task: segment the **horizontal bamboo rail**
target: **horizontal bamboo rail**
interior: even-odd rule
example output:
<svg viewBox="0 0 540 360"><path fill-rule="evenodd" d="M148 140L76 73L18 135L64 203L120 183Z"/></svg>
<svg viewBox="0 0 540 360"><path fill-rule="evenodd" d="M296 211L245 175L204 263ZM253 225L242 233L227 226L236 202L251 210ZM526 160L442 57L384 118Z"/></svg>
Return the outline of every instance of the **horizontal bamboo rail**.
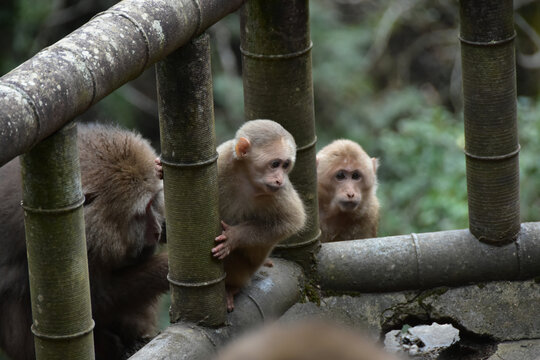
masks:
<svg viewBox="0 0 540 360"><path fill-rule="evenodd" d="M480 242L467 230L458 230L367 239L323 244L318 256L318 265L317 270L322 290L370 292L382 292L426 288L441 286L457 286L477 282L501 280L514 280L532 278L540 275L540 222L521 224L521 231L516 242L498 247Z"/></svg>
<svg viewBox="0 0 540 360"><path fill-rule="evenodd" d="M190 40L226 15L239 8L244 0L125 0L97 15L90 21L53 45L43 50L7 74L0 78L0 166L17 156L28 151L36 144L59 129L65 124L122 85L138 76L147 68Z"/></svg>

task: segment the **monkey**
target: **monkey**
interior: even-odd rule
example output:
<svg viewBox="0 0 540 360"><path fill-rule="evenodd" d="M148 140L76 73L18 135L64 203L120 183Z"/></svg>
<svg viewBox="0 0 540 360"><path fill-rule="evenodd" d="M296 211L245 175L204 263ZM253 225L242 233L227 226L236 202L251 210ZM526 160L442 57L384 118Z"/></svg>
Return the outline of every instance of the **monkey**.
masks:
<svg viewBox="0 0 540 360"><path fill-rule="evenodd" d="M218 179L220 216L223 232L214 239L218 244L211 251L215 258L224 260L224 268L227 275L225 281L227 297L227 311L234 311L234 295L247 284L254 273L263 263L267 266L271 266L272 262L266 260L274 246L279 242L301 230L306 223L306 215L303 203L289 179L289 173L293 169L296 158L296 144L292 135L275 121L258 119L245 122L237 131L234 139L225 142L218 147Z"/></svg>
<svg viewBox="0 0 540 360"><path fill-rule="evenodd" d="M260 119L248 121L239 128L234 139L226 141L217 148L218 163L219 214L221 218L222 233L214 239L218 243L211 251L214 257L223 261L226 274L227 311L234 311L234 297L249 281L254 272L262 265L272 267L273 263L267 258L274 246L279 242L301 230L305 225L306 217L303 203L290 181L288 176L294 165L296 157L296 144L292 135L279 124L271 120ZM161 158L155 158L155 170L159 178L163 177Z"/></svg>
<svg viewBox="0 0 540 360"><path fill-rule="evenodd" d="M221 349L214 360L279 360L283 359L298 360L398 360L394 356L387 353L361 333L343 326L320 320L304 320L291 323L276 323L266 326L259 330L243 336Z"/></svg>
<svg viewBox="0 0 540 360"><path fill-rule="evenodd" d="M317 163L319 218L321 229L321 242L328 242L376 237L379 219L379 202L376 196L378 159L370 158L360 145L350 140L335 140L335 141L321 149L317 154Z"/></svg>
<svg viewBox="0 0 540 360"><path fill-rule="evenodd" d="M123 359L143 345L154 332L158 297L170 289L167 279L168 261L166 253L155 253L161 234L161 225L164 220L163 184L154 171L155 152L146 140L136 133L116 127L96 124L78 124L77 143L79 154L82 190L85 197L84 214L93 319L95 323L94 334L96 359ZM20 166L18 159L14 159L0 169L0 219L0 275L0 347L14 360L35 358L32 334L30 328L32 323L28 271L24 230L23 211L20 205L22 197Z"/></svg>

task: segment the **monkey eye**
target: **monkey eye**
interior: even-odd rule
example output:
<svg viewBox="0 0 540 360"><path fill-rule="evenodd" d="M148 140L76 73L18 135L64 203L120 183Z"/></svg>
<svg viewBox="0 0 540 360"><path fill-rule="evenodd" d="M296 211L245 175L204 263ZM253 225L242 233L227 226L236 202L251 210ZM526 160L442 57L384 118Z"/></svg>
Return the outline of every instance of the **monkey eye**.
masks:
<svg viewBox="0 0 540 360"><path fill-rule="evenodd" d="M283 164L283 168L286 169L288 168L290 164L290 160L286 160Z"/></svg>
<svg viewBox="0 0 540 360"><path fill-rule="evenodd" d="M361 179L362 175L358 172L354 171L356 172L353 172L352 177L353 180L357 180Z"/></svg>
<svg viewBox="0 0 540 360"><path fill-rule="evenodd" d="M275 160L271 162L271 167L274 168L278 168L281 164L282 163L278 160Z"/></svg>
<svg viewBox="0 0 540 360"><path fill-rule="evenodd" d="M336 179L341 180L345 179L346 177L345 172L343 170L339 170L341 171L338 171L336 175Z"/></svg>

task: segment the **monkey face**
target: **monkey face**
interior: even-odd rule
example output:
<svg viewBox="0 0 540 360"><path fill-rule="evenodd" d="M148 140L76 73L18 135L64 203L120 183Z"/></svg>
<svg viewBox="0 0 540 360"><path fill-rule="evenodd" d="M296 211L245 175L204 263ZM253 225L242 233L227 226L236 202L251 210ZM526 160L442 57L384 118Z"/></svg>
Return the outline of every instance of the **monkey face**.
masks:
<svg viewBox="0 0 540 360"><path fill-rule="evenodd" d="M334 200L334 205L338 207L343 212L353 212L358 208L362 200L362 188L363 174L357 169L352 170L346 169L339 169L334 175L333 179L335 192Z"/></svg>
<svg viewBox="0 0 540 360"><path fill-rule="evenodd" d="M282 139L260 149L253 149L251 155L247 160L248 171L252 180L252 184L256 190L257 195L271 195L277 192L287 184L289 183L288 175L293 166L293 154L291 154L291 147L287 145L283 139Z"/></svg>

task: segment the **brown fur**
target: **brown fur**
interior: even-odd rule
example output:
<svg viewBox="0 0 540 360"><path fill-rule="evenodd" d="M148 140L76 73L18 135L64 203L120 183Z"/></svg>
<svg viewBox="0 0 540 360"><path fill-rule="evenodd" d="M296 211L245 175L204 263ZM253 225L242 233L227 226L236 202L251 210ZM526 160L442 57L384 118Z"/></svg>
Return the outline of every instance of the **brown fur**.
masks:
<svg viewBox="0 0 540 360"><path fill-rule="evenodd" d="M379 219L379 202L376 196L377 180L376 172L378 164L377 159L371 159L357 143L349 140L336 140L319 151L317 157L318 195L320 224L322 233L321 242L328 242L376 237ZM351 174L361 174L356 181ZM340 171L345 179L338 179Z"/></svg>
<svg viewBox="0 0 540 360"><path fill-rule="evenodd" d="M86 199L84 210L92 300L93 317L96 324L94 331L96 359L118 359L124 357L143 342L145 337L153 334L156 320L156 304L158 296L168 290L167 275L168 270L166 254L153 255L160 236L164 215L162 182L155 176L154 167L155 153L147 141L132 132L109 126L95 125L79 125L78 143L80 158L82 186ZM0 320L0 345L13 360L34 358L33 339L30 331L31 313L22 210L20 206L21 194L20 166L17 158L0 169L1 186L0 191L0 247Z"/></svg>
<svg viewBox="0 0 540 360"><path fill-rule="evenodd" d="M219 353L217 360L332 360L397 360L396 358L379 348L365 337L353 330L320 321L303 321L287 324L275 324L243 337L230 344Z"/></svg>
<svg viewBox="0 0 540 360"><path fill-rule="evenodd" d="M238 131L234 140L229 140L218 147L218 174L220 215L225 223L223 233L215 240L221 243L212 250L216 257L224 259L224 266L227 274L226 283L228 291L228 310L233 308L232 297L240 288L247 284L251 276L263 263L276 244L299 231L304 225L306 217L303 203L287 177L294 164L296 147L293 137L281 125L269 120L254 120L245 123ZM279 168L271 169L271 163L278 158L281 162ZM286 168L281 167L285 161L289 161ZM245 138L250 145L246 146Z"/></svg>

